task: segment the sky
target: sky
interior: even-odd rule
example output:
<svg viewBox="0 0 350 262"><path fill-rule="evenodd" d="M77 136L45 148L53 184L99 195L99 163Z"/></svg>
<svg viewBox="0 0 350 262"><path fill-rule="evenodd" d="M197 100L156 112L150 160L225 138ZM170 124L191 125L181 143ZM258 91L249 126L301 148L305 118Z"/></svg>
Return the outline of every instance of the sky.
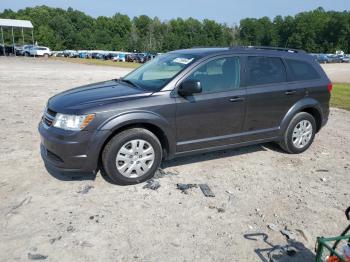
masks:
<svg viewBox="0 0 350 262"><path fill-rule="evenodd" d="M341 11L346 10L350 11L350 0L239 0L241 1L233 0L97 0L7 0L0 0L0 12L6 9L18 10L27 7L42 5L46 5L52 7L60 7L65 9L69 7L82 11L94 17L101 16L111 16L118 12L129 15L131 17L145 14L152 17L157 16L163 21L178 17L185 18L191 17L202 20L205 19L212 19L222 23L226 23L229 25L238 24L242 18L251 17L257 18L265 16L272 18L278 15L286 16L287 15L294 15L300 12L312 10L320 6L327 10L332 10Z"/></svg>

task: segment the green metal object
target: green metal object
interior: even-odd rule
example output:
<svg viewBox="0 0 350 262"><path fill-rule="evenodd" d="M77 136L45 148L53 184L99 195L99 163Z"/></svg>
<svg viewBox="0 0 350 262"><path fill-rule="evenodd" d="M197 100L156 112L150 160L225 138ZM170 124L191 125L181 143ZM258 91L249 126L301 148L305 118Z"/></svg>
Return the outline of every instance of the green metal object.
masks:
<svg viewBox="0 0 350 262"><path fill-rule="evenodd" d="M325 262L325 256L326 252L329 253L332 257L332 255L337 257L341 262L347 262L343 256L336 249L338 245L334 246L335 245L331 246L333 242L338 242L339 244L342 240L346 240L349 244L350 242L350 235L346 235L348 236L329 237L331 238L318 237L317 239L316 256L316 262Z"/></svg>
<svg viewBox="0 0 350 262"><path fill-rule="evenodd" d="M319 237L318 236L315 250L316 252L316 262L327 262L328 257L331 256L337 257L339 262L348 262L344 257L342 254L342 250L339 250L338 247L342 247L345 245L350 243L350 235L346 235L350 230L350 224L342 233L340 236L334 237L324 238L326 237ZM350 220L350 206L345 212L347 219Z"/></svg>

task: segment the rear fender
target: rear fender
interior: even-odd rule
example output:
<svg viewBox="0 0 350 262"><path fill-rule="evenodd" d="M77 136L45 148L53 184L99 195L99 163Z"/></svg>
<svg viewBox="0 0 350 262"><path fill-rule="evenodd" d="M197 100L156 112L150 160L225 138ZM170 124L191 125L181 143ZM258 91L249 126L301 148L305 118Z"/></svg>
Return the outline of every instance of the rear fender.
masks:
<svg viewBox="0 0 350 262"><path fill-rule="evenodd" d="M281 122L280 129L280 136L284 136L283 135L289 124L292 118L298 113L308 108L313 108L317 110L320 114L322 119L323 119L323 115L322 108L318 101L312 98L305 98L301 100L300 100L291 107L285 115Z"/></svg>

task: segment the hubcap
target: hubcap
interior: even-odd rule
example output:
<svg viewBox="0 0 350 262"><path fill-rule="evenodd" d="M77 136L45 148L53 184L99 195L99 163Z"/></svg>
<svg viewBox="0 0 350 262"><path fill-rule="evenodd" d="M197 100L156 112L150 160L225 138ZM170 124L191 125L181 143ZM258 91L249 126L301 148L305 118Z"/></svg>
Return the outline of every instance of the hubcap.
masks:
<svg viewBox="0 0 350 262"><path fill-rule="evenodd" d="M300 149L305 147L310 141L313 134L313 130L311 122L307 120L302 120L295 126L292 137L292 141L295 147L296 147Z"/></svg>
<svg viewBox="0 0 350 262"><path fill-rule="evenodd" d="M155 156L154 150L150 143L144 140L138 139L136 140L132 140L124 144L120 149L117 154L116 161L116 165L119 172L124 176L130 178L134 178L139 177L145 174L152 166L154 162Z"/></svg>

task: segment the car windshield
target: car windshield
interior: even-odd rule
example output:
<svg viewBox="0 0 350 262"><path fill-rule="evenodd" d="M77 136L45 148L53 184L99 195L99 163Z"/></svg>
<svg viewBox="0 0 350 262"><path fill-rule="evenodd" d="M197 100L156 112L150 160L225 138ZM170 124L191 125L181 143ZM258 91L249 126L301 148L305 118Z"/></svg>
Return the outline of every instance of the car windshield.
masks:
<svg viewBox="0 0 350 262"><path fill-rule="evenodd" d="M160 55L155 58L144 65L135 70L123 78L122 77L122 81L128 82L128 83L146 90L154 92L159 91L175 76L195 61L199 57L192 54L182 54L170 53L168 54Z"/></svg>

